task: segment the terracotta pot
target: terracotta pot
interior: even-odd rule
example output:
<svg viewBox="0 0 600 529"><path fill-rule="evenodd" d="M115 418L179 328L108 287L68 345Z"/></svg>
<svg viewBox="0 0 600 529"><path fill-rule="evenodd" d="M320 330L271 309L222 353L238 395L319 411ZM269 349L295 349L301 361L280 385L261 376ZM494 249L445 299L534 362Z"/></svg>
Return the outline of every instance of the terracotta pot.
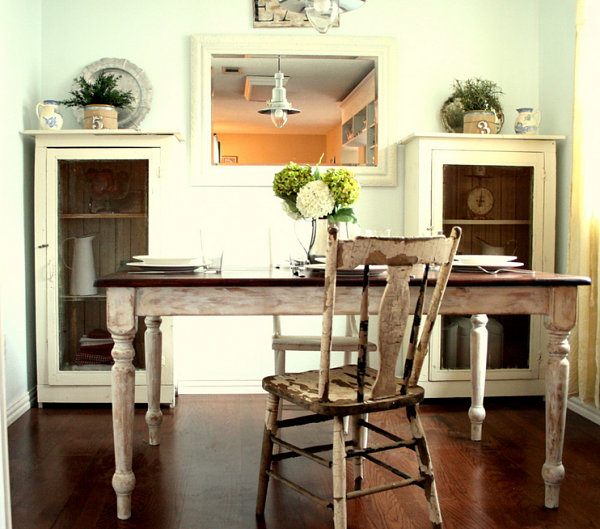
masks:
<svg viewBox="0 0 600 529"><path fill-rule="evenodd" d="M464 113L463 122L463 133L484 134L497 134L496 115L492 111L472 111Z"/></svg>
<svg viewBox="0 0 600 529"><path fill-rule="evenodd" d="M84 107L84 129L118 129L118 112L114 106L101 104L96 104L92 105L88 105Z"/></svg>

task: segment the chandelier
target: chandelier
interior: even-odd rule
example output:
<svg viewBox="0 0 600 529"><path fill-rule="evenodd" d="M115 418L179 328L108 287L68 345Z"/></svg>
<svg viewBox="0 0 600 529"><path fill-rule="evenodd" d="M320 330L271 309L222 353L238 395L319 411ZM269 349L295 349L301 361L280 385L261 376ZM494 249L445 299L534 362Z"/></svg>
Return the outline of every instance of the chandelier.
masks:
<svg viewBox="0 0 600 529"><path fill-rule="evenodd" d="M358 8L365 4L367 0L278 0L280 6L289 11L300 13L305 13L312 26L320 33L326 33L336 20L338 15Z"/></svg>

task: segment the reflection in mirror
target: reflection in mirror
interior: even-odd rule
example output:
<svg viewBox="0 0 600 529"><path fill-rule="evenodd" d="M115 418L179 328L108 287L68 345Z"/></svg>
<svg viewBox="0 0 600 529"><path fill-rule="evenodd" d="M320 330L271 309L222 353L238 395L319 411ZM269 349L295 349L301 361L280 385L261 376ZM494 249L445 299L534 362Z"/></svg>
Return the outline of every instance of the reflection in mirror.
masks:
<svg viewBox="0 0 600 529"><path fill-rule="evenodd" d="M396 103L395 72L397 68L394 39L385 38L331 37L302 37L229 35L229 36L192 36L191 61L191 165L192 183L198 185L271 185L272 175L289 162L316 164L323 154L322 167L333 165L351 166L362 185L396 185ZM274 127L269 114L259 114L271 97L279 60L287 99L300 113L290 115L282 128Z"/></svg>
<svg viewBox="0 0 600 529"><path fill-rule="evenodd" d="M218 140L219 150L212 153L212 164L223 163L219 156L236 155L239 165L285 165L291 160L301 164L316 164L323 154L323 163L329 165L376 165L377 155L377 98L375 80L376 57L331 56L315 57L294 55L281 57L281 69L288 101L301 113L290 115L282 129L276 129L268 115L258 113L270 98L275 81L273 73L277 71L279 56L257 55L214 55L211 59L212 83L212 131Z"/></svg>

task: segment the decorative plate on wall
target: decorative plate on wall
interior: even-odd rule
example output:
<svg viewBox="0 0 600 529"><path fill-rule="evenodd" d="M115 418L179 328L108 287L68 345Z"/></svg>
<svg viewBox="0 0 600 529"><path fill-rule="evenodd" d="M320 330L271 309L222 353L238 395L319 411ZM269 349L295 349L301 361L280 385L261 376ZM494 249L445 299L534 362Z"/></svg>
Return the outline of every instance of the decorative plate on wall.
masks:
<svg viewBox="0 0 600 529"><path fill-rule="evenodd" d="M152 87L145 72L136 65L126 59L112 58L103 58L85 67L80 74L89 82L93 81L101 73L113 74L118 77L117 85L120 90L131 91L134 98L132 109L118 109L118 125L120 129L138 128L150 109L152 98ZM73 111L79 124L83 124L83 109L74 107Z"/></svg>

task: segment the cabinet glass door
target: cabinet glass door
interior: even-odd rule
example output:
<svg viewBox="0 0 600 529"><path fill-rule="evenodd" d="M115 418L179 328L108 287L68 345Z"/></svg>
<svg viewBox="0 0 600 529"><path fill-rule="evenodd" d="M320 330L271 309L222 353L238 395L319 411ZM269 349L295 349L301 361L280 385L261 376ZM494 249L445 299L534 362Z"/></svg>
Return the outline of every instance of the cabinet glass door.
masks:
<svg viewBox="0 0 600 529"><path fill-rule="evenodd" d="M465 255L492 255L514 256L514 262L523 263L522 269L540 269L541 262L534 262L534 245L541 244L533 228L538 206L536 202L536 176L543 174L541 160L535 156L524 165L522 155L518 163L495 153L496 164L492 165L485 155L480 155L482 164L463 163L453 154L440 156L439 169L441 188L433 191L441 193L441 218L434 220L433 226L448 235L452 227L458 225L463 231L458 253ZM539 345L540 325L529 316L507 315L492 315L488 322L488 378L536 377L538 368L535 351ZM471 322L469 316L444 316L440 322L440 355L432 364L432 380L451 380L468 379L470 375L470 340Z"/></svg>
<svg viewBox="0 0 600 529"><path fill-rule="evenodd" d="M54 279L48 282L48 308L58 323L49 327L49 351L57 351L49 357L49 376L52 382L80 384L84 381L90 384L107 376L113 362L111 356L113 342L106 328L106 292L93 286L94 278L126 268L134 256L148 254L149 175L153 164L153 149L58 149L49 157L48 178L55 182L49 182L48 211L50 251L54 250ZM139 320L134 344L136 352L134 364L137 370L144 370L143 322Z"/></svg>

